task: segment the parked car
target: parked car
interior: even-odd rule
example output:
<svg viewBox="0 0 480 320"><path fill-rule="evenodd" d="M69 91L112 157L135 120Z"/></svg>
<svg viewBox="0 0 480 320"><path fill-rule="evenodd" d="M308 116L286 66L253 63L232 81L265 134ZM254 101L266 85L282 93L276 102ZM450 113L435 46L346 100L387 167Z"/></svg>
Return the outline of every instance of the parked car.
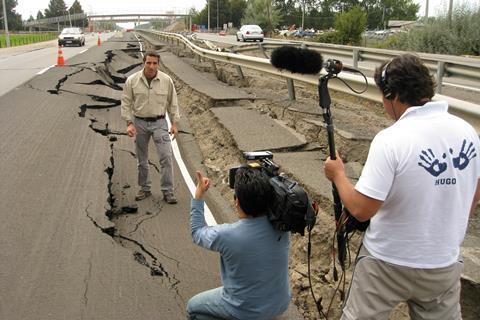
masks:
<svg viewBox="0 0 480 320"><path fill-rule="evenodd" d="M237 33L236 36L237 41L243 40L242 41L244 42L248 40L252 40L254 41L258 40L263 43L264 35L264 34L261 28L257 25L243 25Z"/></svg>
<svg viewBox="0 0 480 320"><path fill-rule="evenodd" d="M287 37L293 35L295 32L295 30L291 30L283 29L285 30L280 30L279 33L280 36Z"/></svg>
<svg viewBox="0 0 480 320"><path fill-rule="evenodd" d="M71 45L76 45L81 46L85 45L85 39L84 34L81 28L71 27L73 28L64 28L60 34L58 38L58 45L62 46Z"/></svg>

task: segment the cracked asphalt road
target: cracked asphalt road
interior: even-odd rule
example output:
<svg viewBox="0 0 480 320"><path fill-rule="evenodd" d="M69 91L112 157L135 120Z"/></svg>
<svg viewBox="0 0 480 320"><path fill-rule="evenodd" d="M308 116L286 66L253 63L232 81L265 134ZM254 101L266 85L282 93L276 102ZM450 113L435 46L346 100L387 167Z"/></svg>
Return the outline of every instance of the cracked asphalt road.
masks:
<svg viewBox="0 0 480 320"><path fill-rule="evenodd" d="M175 187L179 204L172 206L162 201L155 150L151 148L151 175L154 196L137 203L137 212L127 212L135 203L137 169L133 140L124 134L125 126L120 117L119 102L122 84L126 76L138 69L140 60L135 48L122 39L113 39L68 60L68 67L51 69L4 95L0 101L0 164L1 241L0 262L0 319L185 319L185 303L191 296L203 290L220 285L217 254L208 253L192 244L189 228L190 194L175 165ZM188 139L188 132L182 133Z"/></svg>

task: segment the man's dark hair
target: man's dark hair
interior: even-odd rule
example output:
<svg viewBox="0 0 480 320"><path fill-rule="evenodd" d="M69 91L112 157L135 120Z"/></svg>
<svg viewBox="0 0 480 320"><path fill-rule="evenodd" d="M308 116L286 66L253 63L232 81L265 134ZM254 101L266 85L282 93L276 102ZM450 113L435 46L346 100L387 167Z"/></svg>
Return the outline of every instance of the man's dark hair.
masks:
<svg viewBox="0 0 480 320"><path fill-rule="evenodd" d="M385 93L385 86L391 94L392 100L397 94L399 99L402 103L406 103L412 106L420 106L425 104L426 100L430 100L434 95L435 82L428 69L417 55L410 54L404 54L394 58L390 61L384 62L380 67L376 68L374 75L374 79L377 86Z"/></svg>
<svg viewBox="0 0 480 320"><path fill-rule="evenodd" d="M238 198L241 209L249 216L256 217L266 214L272 198L272 187L269 182L269 178L264 174L260 170L246 167L241 167L236 171L234 188L235 196Z"/></svg>
<svg viewBox="0 0 480 320"><path fill-rule="evenodd" d="M144 62L146 61L146 56L156 57L158 61L160 60L160 56L157 52L153 51L148 51L144 54L143 61Z"/></svg>

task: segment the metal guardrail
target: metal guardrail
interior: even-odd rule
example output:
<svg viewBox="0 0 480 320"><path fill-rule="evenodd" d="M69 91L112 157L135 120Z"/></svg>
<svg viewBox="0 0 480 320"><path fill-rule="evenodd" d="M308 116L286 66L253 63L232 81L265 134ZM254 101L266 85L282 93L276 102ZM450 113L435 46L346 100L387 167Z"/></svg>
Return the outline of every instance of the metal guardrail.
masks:
<svg viewBox="0 0 480 320"><path fill-rule="evenodd" d="M359 62L366 62L379 63L391 59L405 52L400 51L360 47L341 45L319 43L313 42L293 41L289 40L288 43L266 43L251 45L244 45L235 51L240 52L258 50L260 45L263 49L274 49L283 45L302 46L336 57L342 57L352 59L354 68L358 68ZM442 86L444 77L453 77L466 78L475 81L480 81L480 59L476 59L464 57L454 57L445 55L422 53L416 53L422 60L432 73L436 73L437 86L436 93L441 93Z"/></svg>
<svg viewBox="0 0 480 320"><path fill-rule="evenodd" d="M204 59L226 63L234 65L238 67L245 67L279 77L287 79L289 90L294 80L318 86L319 76L326 73L322 70L318 75L308 75L293 73L286 71L280 70L272 66L269 59L254 57L235 53L214 51L202 48L189 41L185 36L179 34L148 30L136 30L140 35L144 35L148 38L153 38L167 42L175 43L178 45L182 44L199 57ZM444 100L448 102L451 110L469 120L472 125L480 132L480 105L439 94L436 94L432 100ZM354 93L338 80L334 79L330 80L329 85L330 89L377 102L382 103L382 97L372 78L367 78L368 84L367 90L361 94ZM340 78L356 89L360 89L365 86L365 79L360 75L343 72L339 74ZM398 54L398 51L391 52L386 56L381 54L386 50L372 49L362 55L374 61L383 61ZM346 56L345 46L328 45L334 53L340 55L338 52L342 52ZM456 64L455 70L462 70L468 66L465 64ZM447 63L453 63L450 61L443 61ZM472 65L467 67L473 69ZM434 61L431 56L430 61Z"/></svg>

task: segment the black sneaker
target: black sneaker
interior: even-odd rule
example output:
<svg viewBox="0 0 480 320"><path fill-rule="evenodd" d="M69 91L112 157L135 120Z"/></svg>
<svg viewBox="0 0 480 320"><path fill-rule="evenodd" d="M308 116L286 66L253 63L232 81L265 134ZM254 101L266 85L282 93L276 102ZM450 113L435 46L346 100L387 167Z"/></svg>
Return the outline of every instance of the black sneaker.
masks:
<svg viewBox="0 0 480 320"><path fill-rule="evenodd" d="M135 200L138 201L142 200L150 196L151 196L151 192L150 191L140 190L139 191L135 197Z"/></svg>
<svg viewBox="0 0 480 320"><path fill-rule="evenodd" d="M168 193L164 194L164 200L169 204L176 204L177 202L177 200L173 193Z"/></svg>

